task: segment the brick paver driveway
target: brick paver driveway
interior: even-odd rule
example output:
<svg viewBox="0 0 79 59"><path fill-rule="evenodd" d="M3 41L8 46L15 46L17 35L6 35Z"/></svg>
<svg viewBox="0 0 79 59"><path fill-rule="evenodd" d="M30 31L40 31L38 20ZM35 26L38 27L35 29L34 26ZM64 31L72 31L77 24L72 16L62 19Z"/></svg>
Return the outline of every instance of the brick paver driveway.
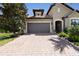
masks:
<svg viewBox="0 0 79 59"><path fill-rule="evenodd" d="M17 38L13 41L1 47L0 48L0 55L16 55L14 56L19 55L32 55L39 56L37 55L44 56L42 55L46 56L49 55L47 56L54 55L79 55L79 49L76 47L72 45L72 44L65 40L61 39L59 39L57 35L36 35L32 34L30 35L23 35Z"/></svg>

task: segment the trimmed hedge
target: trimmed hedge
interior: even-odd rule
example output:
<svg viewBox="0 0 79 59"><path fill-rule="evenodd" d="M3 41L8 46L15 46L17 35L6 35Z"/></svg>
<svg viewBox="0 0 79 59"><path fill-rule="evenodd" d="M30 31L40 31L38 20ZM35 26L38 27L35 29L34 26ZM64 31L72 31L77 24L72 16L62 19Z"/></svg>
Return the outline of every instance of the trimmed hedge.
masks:
<svg viewBox="0 0 79 59"><path fill-rule="evenodd" d="M62 32L58 34L60 38L61 37L64 37L68 38L69 36L69 35L63 32Z"/></svg>
<svg viewBox="0 0 79 59"><path fill-rule="evenodd" d="M71 41L75 42L79 42L79 36L78 35L74 35L70 34L69 37Z"/></svg>

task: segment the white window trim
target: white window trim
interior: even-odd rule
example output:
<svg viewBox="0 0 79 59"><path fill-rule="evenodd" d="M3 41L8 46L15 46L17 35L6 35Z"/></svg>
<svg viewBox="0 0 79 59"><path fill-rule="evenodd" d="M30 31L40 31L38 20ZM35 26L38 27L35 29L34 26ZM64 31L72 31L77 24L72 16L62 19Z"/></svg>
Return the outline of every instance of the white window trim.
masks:
<svg viewBox="0 0 79 59"><path fill-rule="evenodd" d="M72 17L74 18L70 18L70 26L71 24L71 20L74 19L79 19L79 17Z"/></svg>
<svg viewBox="0 0 79 59"><path fill-rule="evenodd" d="M72 17L74 18L69 18L72 19L79 19L79 17Z"/></svg>

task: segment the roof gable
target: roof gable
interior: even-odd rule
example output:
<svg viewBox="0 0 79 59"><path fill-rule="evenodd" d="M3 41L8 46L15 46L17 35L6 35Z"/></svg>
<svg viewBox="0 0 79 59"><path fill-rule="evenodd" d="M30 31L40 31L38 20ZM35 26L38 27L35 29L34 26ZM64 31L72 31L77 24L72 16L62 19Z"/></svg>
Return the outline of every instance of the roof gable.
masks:
<svg viewBox="0 0 79 59"><path fill-rule="evenodd" d="M69 9L73 11L74 11L74 9L68 5L64 3L60 3ZM51 5L46 15L48 15L50 11L56 4L57 3L55 3ZM77 9L76 12L79 12Z"/></svg>

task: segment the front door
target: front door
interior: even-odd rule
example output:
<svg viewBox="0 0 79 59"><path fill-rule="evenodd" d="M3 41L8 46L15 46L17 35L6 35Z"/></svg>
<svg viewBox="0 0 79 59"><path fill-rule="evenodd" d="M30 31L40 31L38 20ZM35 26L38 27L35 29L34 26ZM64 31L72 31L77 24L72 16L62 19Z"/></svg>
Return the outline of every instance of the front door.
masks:
<svg viewBox="0 0 79 59"><path fill-rule="evenodd" d="M62 22L60 21L56 21L55 24L55 29L57 33L61 32L62 30Z"/></svg>

